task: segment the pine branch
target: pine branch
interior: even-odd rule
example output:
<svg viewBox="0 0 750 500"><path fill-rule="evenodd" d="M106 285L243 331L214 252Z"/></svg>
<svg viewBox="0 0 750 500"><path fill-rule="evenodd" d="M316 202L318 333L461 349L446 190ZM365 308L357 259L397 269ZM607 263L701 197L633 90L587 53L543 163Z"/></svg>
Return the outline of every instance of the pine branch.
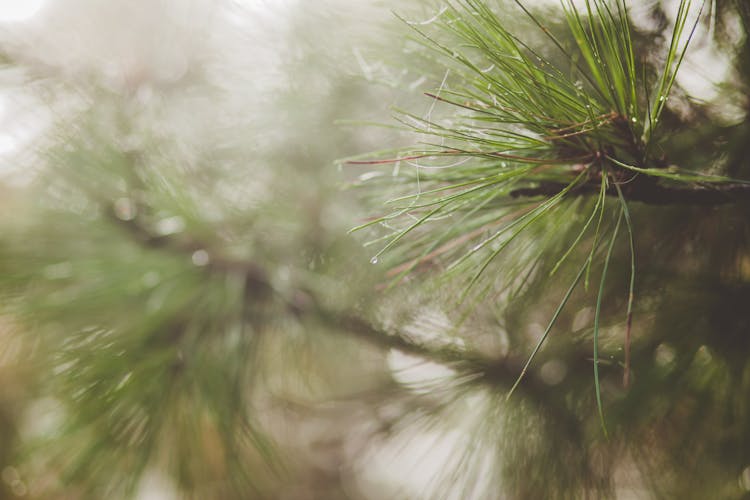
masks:
<svg viewBox="0 0 750 500"><path fill-rule="evenodd" d="M652 205L682 205L709 206L750 201L750 185L744 184L713 184L706 186L695 186L690 188L670 186L657 183L652 178L640 177L629 183L620 184L625 200L645 203ZM557 194L566 188L569 184L552 182L543 182L533 187L519 188L510 192L511 197L515 198L528 197L549 197ZM582 184L570 192L570 196L593 196L599 194L600 186L598 181ZM614 186L610 186L606 191L606 196L617 197L618 193Z"/></svg>

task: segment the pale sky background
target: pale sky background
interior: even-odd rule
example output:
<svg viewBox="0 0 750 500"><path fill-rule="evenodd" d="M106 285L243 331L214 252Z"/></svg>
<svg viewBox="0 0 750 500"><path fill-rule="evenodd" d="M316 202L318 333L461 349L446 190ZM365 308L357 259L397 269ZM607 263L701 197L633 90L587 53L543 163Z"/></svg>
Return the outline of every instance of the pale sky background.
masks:
<svg viewBox="0 0 750 500"><path fill-rule="evenodd" d="M296 0L232 0L222 3L221 13L216 12L218 3L211 0L106 2L93 2L89 0L0 0L0 43L19 48L39 64L71 74L93 72L101 73L104 85L123 92L145 80L156 86L170 86L184 76L191 64L191 58L210 57L211 51L232 50L232 44L246 43L244 51L236 46L238 57L247 57L247 43L252 44L251 52L255 64L264 68L263 72L255 71L256 85L274 85L274 44L283 43L284 17ZM710 43L705 33L699 33L679 76L679 84L695 97L709 101L718 95L714 84L726 78L730 66L726 53ZM34 112L24 108L25 98L3 92L0 96L0 172L10 168L3 159L28 143L38 134L41 120ZM368 17L378 10L374 0L340 2L316 0L323 10L335 4L338 9L360 10ZM245 40L230 40L220 33L232 22L243 26ZM642 13L653 1L631 2L634 22L648 23ZM226 64L238 66L244 62L231 55L223 58ZM560 0L534 0L532 3L554 5ZM667 0L676 7L679 0Z"/></svg>

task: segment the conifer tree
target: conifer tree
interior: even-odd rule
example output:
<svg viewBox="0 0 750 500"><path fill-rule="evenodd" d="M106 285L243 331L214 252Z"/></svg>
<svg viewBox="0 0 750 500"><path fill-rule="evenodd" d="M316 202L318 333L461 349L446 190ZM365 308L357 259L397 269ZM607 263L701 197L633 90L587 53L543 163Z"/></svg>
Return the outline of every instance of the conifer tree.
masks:
<svg viewBox="0 0 750 500"><path fill-rule="evenodd" d="M164 60L147 42L140 61L115 74L81 64L82 77L9 43L2 49L5 86L31 85L51 124L23 158L35 172L5 189L0 248L0 498L363 498L744 498L750 490L750 312L749 146L750 4L743 0L672 1L566 0L543 5L521 0L455 0L402 6L388 31L372 18L385 9L373 5L336 17L302 4L289 11L284 31L311 51L292 46L282 59L243 59L234 52L248 43L234 3L220 4L225 38L206 38L226 49L210 63L183 31L171 34L192 48ZM256 95L226 79L222 66L287 75ZM379 36L363 37L354 28L341 35L342 51L320 49L321 35L350 25L365 13ZM379 129L337 119L380 120L385 98L402 102L391 123ZM320 74L350 60L365 78L352 78L350 67L327 81Z"/></svg>

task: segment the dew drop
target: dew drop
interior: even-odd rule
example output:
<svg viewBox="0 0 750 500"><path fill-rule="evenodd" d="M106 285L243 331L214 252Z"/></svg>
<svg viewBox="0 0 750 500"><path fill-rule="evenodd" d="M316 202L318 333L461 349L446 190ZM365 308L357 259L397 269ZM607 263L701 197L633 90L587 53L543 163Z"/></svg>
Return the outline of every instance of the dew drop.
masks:
<svg viewBox="0 0 750 500"><path fill-rule="evenodd" d="M181 232L185 227L185 222L183 218L179 216L174 216L159 220L156 224L156 230L160 235L165 236Z"/></svg>
<svg viewBox="0 0 750 500"><path fill-rule="evenodd" d="M137 208L134 202L130 198L125 197L117 199L114 203L114 210L115 216L121 220L126 221L132 220L136 217L137 213Z"/></svg>
<svg viewBox="0 0 750 500"><path fill-rule="evenodd" d="M370 263L372 264L376 264L380 261L379 260L377 256L373 256L370 260Z"/></svg>
<svg viewBox="0 0 750 500"><path fill-rule="evenodd" d="M662 343L655 349L654 354L654 359L656 364L661 367L666 367L670 365L674 362L676 357L676 353L674 349L670 346L664 343Z"/></svg>
<svg viewBox="0 0 750 500"><path fill-rule="evenodd" d="M560 361L555 359L553 359L543 364L540 370L540 379L547 384L553 386L560 384L566 377L568 370L567 365Z"/></svg>
<svg viewBox="0 0 750 500"><path fill-rule="evenodd" d="M635 116L631 118L631 120L633 123L637 123L638 121L637 116L636 118Z"/></svg>
<svg viewBox="0 0 750 500"><path fill-rule="evenodd" d="M195 266L202 267L208 265L210 261L209 253L202 249L199 249L194 252L191 257L192 262Z"/></svg>

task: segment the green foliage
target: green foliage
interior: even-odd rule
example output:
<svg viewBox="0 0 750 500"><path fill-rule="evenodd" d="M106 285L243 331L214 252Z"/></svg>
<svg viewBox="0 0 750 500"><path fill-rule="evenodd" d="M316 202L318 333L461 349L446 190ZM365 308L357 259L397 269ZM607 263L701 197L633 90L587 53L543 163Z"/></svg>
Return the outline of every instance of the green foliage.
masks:
<svg viewBox="0 0 750 500"><path fill-rule="evenodd" d="M289 14L290 47L281 62L249 58L243 67L254 78L278 71L285 76L268 90L249 90L220 70L236 54L231 43L218 61L198 68L172 87L107 88L106 80L28 77L51 110L53 125L34 145L34 174L7 197L0 256L0 498L132 498L148 493L149 479L165 482L170 493L185 498L604 498L633 495L673 498L742 498L750 488L750 363L746 360L750 266L750 229L748 222L747 97L748 12L743 1L638 5L621 0L563 0L555 10L520 1L456 0L435 11L417 2L401 10L403 26L362 39L354 21L371 17L301 6ZM735 66L715 98L700 102L681 85L691 49L706 43L705 26ZM379 121L383 101L402 102L395 115L399 125L375 131L331 125L341 117ZM39 69L13 52L3 50L4 70ZM380 146L387 150L351 158L334 171L332 160ZM327 41L340 28L348 33L340 47ZM343 193L335 188L343 178L357 189ZM358 67L367 81L350 77ZM415 98L427 82L435 88ZM417 146L398 147L417 136Z"/></svg>
<svg viewBox="0 0 750 500"><path fill-rule="evenodd" d="M475 291L466 316L494 302L519 311L535 311L540 288L560 302L532 347L507 397L518 389L540 351L557 325L577 286L588 290L591 272L600 272L590 327L582 332L590 345L593 364L593 392L602 436L608 436L609 420L618 431L630 426L614 411L606 411L605 397L638 406L635 393L614 396L612 387L604 390L602 370L611 385L613 372L621 370L625 390L630 387L633 310L656 315L651 307L638 307L638 298L650 295L647 279L635 274L654 258L637 251L635 227L648 223L631 218L632 204L704 203L717 204L746 199L748 181L723 176L728 164L719 161L673 165L666 153L667 142L682 133L673 116L664 124L669 97L676 85L677 74L702 17L702 6L686 0L679 2L671 28L666 33L664 51L656 61L653 57L654 38L646 39L631 26L625 1L562 2L565 24L555 26L519 1L514 2L539 32L537 39L507 21L508 4L502 16L484 2L469 0L448 4L425 30L420 23L412 23L419 42L436 54L447 71L438 89L426 94L433 102L426 116L400 111L396 118L426 141L389 158L349 160L352 165L393 166L393 176L369 176L361 185L370 191L384 192L391 211L354 229L369 229L378 248L373 260L391 263L392 288L427 270L438 274L440 288L462 286L461 302ZM630 273L613 278L623 300L612 297L611 270L614 264ZM605 320L606 311L613 312L613 300L618 302L622 321ZM636 212L658 225L658 213L639 206ZM518 489L520 497L543 496L549 492ZM629 431L614 438L638 447ZM693 194L725 191L712 201ZM511 353L523 352L524 341L510 345ZM445 105L449 111L435 119L435 106ZM569 279L558 275L572 266ZM617 237L627 228L627 243ZM508 475L522 476L519 468Z"/></svg>
<svg viewBox="0 0 750 500"><path fill-rule="evenodd" d="M455 256L445 264L447 272L469 277L465 291L474 286L491 264L530 226L546 216L561 218L555 208L586 186L600 185L595 205L570 247L556 262L549 274L554 273L592 228L585 283L588 288L590 271L601 244L608 239L606 255L598 257L603 267L594 323L594 377L598 404L603 426L598 367L599 315L607 268L623 215L629 211L621 186L632 191L660 177L678 183L745 183L725 177L656 166L652 144L660 134L658 125L697 21L687 33L692 1L680 1L661 71L649 68L648 61L638 59L625 2L585 1L581 9L574 2L563 2L567 31L556 34L520 2L514 2L561 52L565 66L561 67L516 34L483 2L469 0L448 5L438 17L436 30L453 36L445 43L414 27L424 44L444 57L449 69L438 91L427 96L465 112L442 122L402 112L401 122L428 138L433 149L408 150L393 160L350 161L354 164L409 164L415 168L416 193L388 199L396 210L354 229L380 224L388 226L387 242L372 258L376 260L410 234L419 233L398 258L403 263L398 278L435 257ZM523 267L516 273L510 258L503 263L508 285L522 279ZM632 255L627 318L631 318L635 263ZM618 214L616 224L601 225L610 206ZM549 261L547 241L536 241L536 252ZM552 183L559 186L554 194L533 187ZM527 367L554 324L553 320L527 362ZM620 197L619 207L606 201L608 191ZM527 202L517 200L524 192L533 194ZM445 86L450 71L456 84ZM633 238L629 215L627 225L630 242ZM444 219L451 220L444 231L439 228ZM406 221L402 227L394 227L398 218ZM533 195L549 195L541 201Z"/></svg>
<svg viewBox="0 0 750 500"><path fill-rule="evenodd" d="M614 192L618 183L628 184L638 176L632 172L682 182L731 182L725 177L681 173L675 168L649 167L651 144L688 42L683 35L691 2L681 1L665 58L665 67L653 82L636 78L640 72L646 73L646 61L636 60L625 3L587 2L584 14L572 3L566 4L567 36L575 44L572 48L521 5L522 9L561 51L568 66L559 67L506 28L501 19L483 3L470 1L449 6L439 17L437 31L452 34L450 46L415 28L426 46L444 55L454 82L427 96L468 112L440 122L403 112L400 122L425 136L432 148L409 150L395 159L353 161L349 164L395 164L398 172L402 163L415 166L402 176L416 183L416 191L387 200L395 210L354 229L388 222L390 228L399 216L423 214L385 238L389 241L374 255L375 259L421 227L450 216L456 222L442 235L435 239L435 230L421 232L432 242L413 245L424 252L406 252L415 266L443 245L451 248L438 254L458 253L472 240L481 242L447 265L451 271L484 250L489 256L482 260L469 283L473 284L499 252L529 225L554 208L568 194L594 178L601 179L600 197L576 244L596 217L598 235L605 206L604 191ZM559 191L543 202L518 200L525 187L559 183ZM493 235L482 240L484 229ZM369 184L387 181L379 177Z"/></svg>

